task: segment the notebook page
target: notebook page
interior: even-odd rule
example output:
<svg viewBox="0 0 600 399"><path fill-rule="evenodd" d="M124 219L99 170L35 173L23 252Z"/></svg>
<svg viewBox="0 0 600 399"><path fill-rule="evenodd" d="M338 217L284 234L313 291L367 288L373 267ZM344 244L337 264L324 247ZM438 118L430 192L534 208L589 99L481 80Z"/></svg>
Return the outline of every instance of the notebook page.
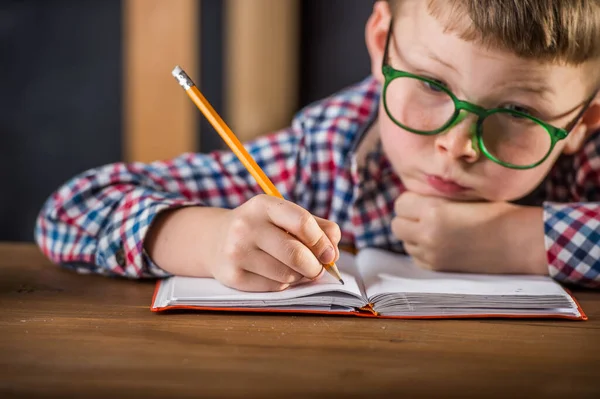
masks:
<svg viewBox="0 0 600 399"><path fill-rule="evenodd" d="M356 263L363 280L368 298L387 293L414 293L495 296L533 296L566 295L564 289L550 277L525 275L496 275L436 272L423 269L415 265L409 257L391 253L379 249L369 248L359 252L356 258Z"/></svg>
<svg viewBox="0 0 600 399"><path fill-rule="evenodd" d="M326 292L340 292L349 294L359 298L365 298L364 291L358 286L362 284L357 280L358 274L353 255L348 253L342 253L337 265L345 284L343 285L328 273L324 273L322 277L315 281L303 281L281 292L243 292L224 286L215 279L184 277L179 276L170 278L169 284L161 284L161 289L172 285L171 299L186 302L193 301L199 303L206 302L223 302L224 306L229 301L244 302L281 300L290 299Z"/></svg>

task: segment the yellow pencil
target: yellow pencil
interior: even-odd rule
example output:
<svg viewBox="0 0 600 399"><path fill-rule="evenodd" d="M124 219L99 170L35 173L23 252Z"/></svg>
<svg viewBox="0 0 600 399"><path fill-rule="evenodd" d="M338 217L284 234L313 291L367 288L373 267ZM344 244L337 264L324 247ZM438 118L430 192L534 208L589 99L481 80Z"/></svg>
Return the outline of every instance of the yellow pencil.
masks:
<svg viewBox="0 0 600 399"><path fill-rule="evenodd" d="M183 69L177 66L173 69L172 74L184 89L188 95L229 147L255 179L266 194L283 199L284 198L263 171L254 160L231 130L209 103ZM344 284L338 269L334 262L323 265L326 270L343 284Z"/></svg>

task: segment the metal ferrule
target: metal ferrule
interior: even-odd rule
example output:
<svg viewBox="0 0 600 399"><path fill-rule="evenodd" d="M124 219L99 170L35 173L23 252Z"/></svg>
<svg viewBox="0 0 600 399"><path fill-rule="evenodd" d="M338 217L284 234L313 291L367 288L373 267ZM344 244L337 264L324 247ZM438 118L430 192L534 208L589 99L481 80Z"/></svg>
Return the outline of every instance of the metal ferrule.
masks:
<svg viewBox="0 0 600 399"><path fill-rule="evenodd" d="M172 74L183 88L187 90L196 84L194 84L194 83L185 72L181 67L177 66L173 69Z"/></svg>

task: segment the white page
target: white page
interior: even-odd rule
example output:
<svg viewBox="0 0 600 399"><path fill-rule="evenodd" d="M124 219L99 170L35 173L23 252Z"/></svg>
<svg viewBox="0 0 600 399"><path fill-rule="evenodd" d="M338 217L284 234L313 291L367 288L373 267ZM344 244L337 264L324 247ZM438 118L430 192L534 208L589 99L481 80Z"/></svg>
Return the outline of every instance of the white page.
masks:
<svg viewBox="0 0 600 399"><path fill-rule="evenodd" d="M222 301L225 306L228 301L264 301L290 299L314 294L334 291L347 293L360 298L365 298L361 282L357 280L358 272L354 263L353 255L343 252L337 264L338 268L345 284L343 285L326 271L322 277L315 281L306 281L279 292L243 292L225 286L216 280L211 278L171 277L168 285L172 285L172 298L180 301L201 303L203 301Z"/></svg>
<svg viewBox="0 0 600 399"><path fill-rule="evenodd" d="M566 296L566 291L550 277L527 275L497 275L435 272L423 269L415 265L409 257L391 253L380 249L369 248L360 251L356 258L356 263L363 280L368 298L387 293L413 293L500 296L501 295L535 296L554 295Z"/></svg>
<svg viewBox="0 0 600 399"><path fill-rule="evenodd" d="M449 317L454 316L474 316L479 315L505 317L506 316L539 316L539 314L561 316L571 316L580 317L581 313L575 308L562 308L534 309L501 309L503 310L486 308L476 309L467 309L438 308L433 310L403 311L405 312L391 311L383 313L388 316L410 316L414 317L425 316L445 316Z"/></svg>

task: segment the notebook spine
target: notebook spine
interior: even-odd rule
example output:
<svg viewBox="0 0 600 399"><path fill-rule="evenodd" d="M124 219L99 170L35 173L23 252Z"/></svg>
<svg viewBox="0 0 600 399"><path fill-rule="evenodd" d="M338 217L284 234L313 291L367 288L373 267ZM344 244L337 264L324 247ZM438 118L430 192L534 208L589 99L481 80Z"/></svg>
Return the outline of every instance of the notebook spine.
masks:
<svg viewBox="0 0 600 399"><path fill-rule="evenodd" d="M364 306L356 309L358 310L356 311L363 313L368 313L377 316L379 316L379 313L374 310L374 304L370 303L369 303Z"/></svg>

